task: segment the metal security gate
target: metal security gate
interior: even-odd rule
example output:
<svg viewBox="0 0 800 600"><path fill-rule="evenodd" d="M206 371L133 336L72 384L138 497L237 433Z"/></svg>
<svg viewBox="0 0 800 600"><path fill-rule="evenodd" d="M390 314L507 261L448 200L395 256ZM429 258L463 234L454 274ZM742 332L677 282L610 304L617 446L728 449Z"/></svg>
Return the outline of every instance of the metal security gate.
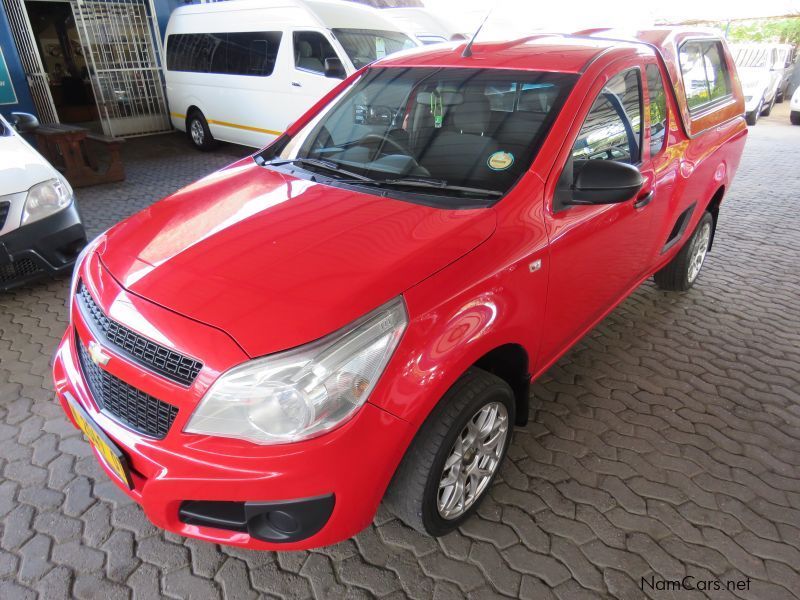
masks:
<svg viewBox="0 0 800 600"><path fill-rule="evenodd" d="M111 136L123 137L163 132L170 129L161 65L161 46L152 0L71 0L71 5L87 63L104 133Z"/></svg>
<svg viewBox="0 0 800 600"><path fill-rule="evenodd" d="M3 0L3 5L8 18L19 57L24 69L32 98L38 114L39 122L50 124L59 122L49 85L48 76L44 68L36 43L23 0Z"/></svg>

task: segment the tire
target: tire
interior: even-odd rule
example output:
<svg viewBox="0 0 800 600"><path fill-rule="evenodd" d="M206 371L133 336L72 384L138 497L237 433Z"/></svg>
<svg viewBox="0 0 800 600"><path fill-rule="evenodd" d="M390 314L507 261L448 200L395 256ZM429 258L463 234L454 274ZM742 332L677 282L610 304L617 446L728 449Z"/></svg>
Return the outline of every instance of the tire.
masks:
<svg viewBox="0 0 800 600"><path fill-rule="evenodd" d="M490 488L510 444L515 416L515 400L512 390L506 382L494 375L477 368L471 368L445 394L418 431L395 474L384 498L387 507L410 527L433 536L441 536L455 529L474 513ZM471 500L466 493L462 503L453 502L450 516L440 510L440 501L454 496L452 486L441 487L447 460L457 452L456 442L462 443L474 433L468 427L480 415L491 415L493 410L499 423L492 452L486 455L475 454L470 466L483 464L489 467L483 476L468 477L460 468L461 460L446 470L458 475L458 479L465 481L476 494ZM468 456L475 448L470 444L462 456ZM505 421L504 430L502 424L503 417Z"/></svg>
<svg viewBox="0 0 800 600"><path fill-rule="evenodd" d="M776 95L776 97L775 101L777 104L781 104L784 102L785 96L785 92L784 90L780 90Z"/></svg>
<svg viewBox="0 0 800 600"><path fill-rule="evenodd" d="M682 248L673 258L670 262L654 274L654 281L660 289L672 291L685 291L691 288L696 281L704 261L710 242L713 229L713 219L710 213L705 212L701 218L697 226Z"/></svg>
<svg viewBox="0 0 800 600"><path fill-rule="evenodd" d="M790 122L794 125L800 125L800 111L792 111L790 114Z"/></svg>
<svg viewBox="0 0 800 600"><path fill-rule="evenodd" d="M769 116L774 105L776 101L776 96L773 96L773 97L769 104L763 109L761 114L764 116Z"/></svg>
<svg viewBox="0 0 800 600"><path fill-rule="evenodd" d="M218 143L214 138L210 131L208 124L203 114L199 110L195 110L188 116L186 124L186 131L189 138L194 147L202 151L210 151L217 147Z"/></svg>

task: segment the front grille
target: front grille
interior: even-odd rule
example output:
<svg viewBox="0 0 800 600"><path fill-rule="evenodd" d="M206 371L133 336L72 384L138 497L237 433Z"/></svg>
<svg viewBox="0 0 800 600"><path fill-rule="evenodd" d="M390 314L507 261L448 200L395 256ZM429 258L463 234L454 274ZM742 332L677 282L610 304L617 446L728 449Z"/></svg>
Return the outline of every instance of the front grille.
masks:
<svg viewBox="0 0 800 600"><path fill-rule="evenodd" d="M27 256L9 263L0 266L0 284L9 283L16 280L42 272L43 270L39 263Z"/></svg>
<svg viewBox="0 0 800 600"><path fill-rule="evenodd" d="M94 329L111 345L125 353L134 361L176 382L186 386L191 385L203 366L201 362L160 345L131 330L106 316L96 303L81 280L77 294L84 315L94 323Z"/></svg>
<svg viewBox="0 0 800 600"><path fill-rule="evenodd" d="M130 385L96 365L90 358L87 350L79 338L76 342L80 364L90 390L99 408L133 430L151 437L161 439L167 434L178 412L178 408L155 398Z"/></svg>
<svg viewBox="0 0 800 600"><path fill-rule="evenodd" d="M0 230L4 227L10 208L10 202L6 201L0 203Z"/></svg>

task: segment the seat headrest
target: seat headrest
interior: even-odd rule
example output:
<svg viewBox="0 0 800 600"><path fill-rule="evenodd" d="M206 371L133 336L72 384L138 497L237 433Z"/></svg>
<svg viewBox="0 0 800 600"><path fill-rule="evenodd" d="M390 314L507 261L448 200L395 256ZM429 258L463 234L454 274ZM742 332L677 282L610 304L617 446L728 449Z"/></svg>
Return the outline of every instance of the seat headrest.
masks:
<svg viewBox="0 0 800 600"><path fill-rule="evenodd" d="M301 58L308 58L312 56L313 50L311 45L308 41L302 40L298 42L298 53Z"/></svg>
<svg viewBox="0 0 800 600"><path fill-rule="evenodd" d="M457 104L461 104L464 100L463 94L458 92L446 91L441 91L436 94L437 101L441 102L443 106L452 106ZM419 92L417 95L417 103L424 105L430 105L432 101L433 92Z"/></svg>
<svg viewBox="0 0 800 600"><path fill-rule="evenodd" d="M488 131L490 125L491 111L489 99L483 94L473 94L465 96L463 103L452 108L452 119L454 128L460 131L461 133L481 135Z"/></svg>

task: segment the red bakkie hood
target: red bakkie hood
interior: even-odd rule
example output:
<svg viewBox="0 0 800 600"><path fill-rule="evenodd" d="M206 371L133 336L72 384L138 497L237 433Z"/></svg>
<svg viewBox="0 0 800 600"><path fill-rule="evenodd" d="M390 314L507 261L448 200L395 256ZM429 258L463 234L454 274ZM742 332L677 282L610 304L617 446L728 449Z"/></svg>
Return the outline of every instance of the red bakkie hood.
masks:
<svg viewBox="0 0 800 600"><path fill-rule="evenodd" d="M493 209L443 210L328 186L281 174L258 166L248 157L193 184L146 209L115 227L100 251L101 260L114 277L129 291L188 317L226 331L253 357L300 345L326 335L384 303L469 252L492 234L496 223Z"/></svg>

